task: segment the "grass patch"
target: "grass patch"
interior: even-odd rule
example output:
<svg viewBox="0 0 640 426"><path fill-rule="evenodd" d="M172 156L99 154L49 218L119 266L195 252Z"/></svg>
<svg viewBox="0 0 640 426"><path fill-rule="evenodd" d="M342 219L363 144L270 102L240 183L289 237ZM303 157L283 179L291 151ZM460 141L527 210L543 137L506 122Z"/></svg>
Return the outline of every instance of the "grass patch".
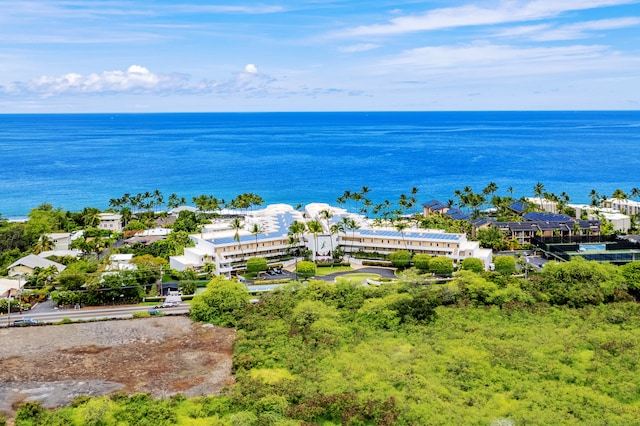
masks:
<svg viewBox="0 0 640 426"><path fill-rule="evenodd" d="M348 274L336 277L336 282L349 282L358 284L368 279L379 281L381 280L381 276L379 274L367 273L354 273L352 274Z"/></svg>
<svg viewBox="0 0 640 426"><path fill-rule="evenodd" d="M342 272L346 272L353 271L353 268L349 266L333 266L331 267L317 267L315 276L322 276L329 275L335 273Z"/></svg>

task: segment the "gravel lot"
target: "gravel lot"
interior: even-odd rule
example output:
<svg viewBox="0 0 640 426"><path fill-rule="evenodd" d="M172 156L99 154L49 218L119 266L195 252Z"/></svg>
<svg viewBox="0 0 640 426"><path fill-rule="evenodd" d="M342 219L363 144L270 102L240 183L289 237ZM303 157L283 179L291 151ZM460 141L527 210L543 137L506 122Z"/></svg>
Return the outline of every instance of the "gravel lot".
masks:
<svg viewBox="0 0 640 426"><path fill-rule="evenodd" d="M39 400L48 409L67 405L78 395L102 395L120 391L131 393L147 393L160 398L180 393L188 397L220 393L223 387L233 383L231 372L231 358L234 330L208 326L192 322L187 316L166 316L149 318L47 326L0 328L0 412L11 417L21 402Z"/></svg>

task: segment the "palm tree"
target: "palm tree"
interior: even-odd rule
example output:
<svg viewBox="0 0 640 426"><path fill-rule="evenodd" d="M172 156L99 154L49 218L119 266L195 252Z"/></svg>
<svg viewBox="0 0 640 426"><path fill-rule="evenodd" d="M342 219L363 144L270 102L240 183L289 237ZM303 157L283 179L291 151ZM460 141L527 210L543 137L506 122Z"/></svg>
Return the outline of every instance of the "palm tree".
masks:
<svg viewBox="0 0 640 426"><path fill-rule="evenodd" d="M123 222L123 226L127 227L126 226L131 219L132 217L132 212L130 207L127 206L121 207L120 214L122 217Z"/></svg>
<svg viewBox="0 0 640 426"><path fill-rule="evenodd" d="M299 250L300 239L304 233L306 229L305 223L294 220L289 227L288 233L290 237L293 237L296 241L298 249L298 257L300 254L300 248Z"/></svg>
<svg viewBox="0 0 640 426"><path fill-rule="evenodd" d="M153 205L157 207L161 207L163 205L164 201L164 197L160 190L159 189L155 189L152 194L153 200Z"/></svg>
<svg viewBox="0 0 640 426"><path fill-rule="evenodd" d="M496 183L494 182L490 182L482 191L484 195L488 196L490 195L492 196L498 189L498 187Z"/></svg>
<svg viewBox="0 0 640 426"><path fill-rule="evenodd" d="M636 199L636 200L640 198L640 188L636 187L633 187L630 192L630 196Z"/></svg>
<svg viewBox="0 0 640 426"><path fill-rule="evenodd" d="M317 254L318 254L317 239L318 234L322 233L323 229L323 228L320 222L316 220L312 220L307 223L307 227L309 231L314 237L314 261Z"/></svg>
<svg viewBox="0 0 640 426"><path fill-rule="evenodd" d="M55 247L55 243L51 240L49 236L45 234L43 234L38 241L35 246L33 252L34 254L38 254L51 250Z"/></svg>
<svg viewBox="0 0 640 426"><path fill-rule="evenodd" d="M404 234L404 230L410 226L405 222L404 221L400 221L395 224L395 226L396 230L400 232L402 237L403 243L406 251L407 247L406 240L405 241Z"/></svg>
<svg viewBox="0 0 640 426"><path fill-rule="evenodd" d="M540 182L537 182L534 187L533 189L534 193L534 197L539 198L545 191L544 185Z"/></svg>
<svg viewBox="0 0 640 426"><path fill-rule="evenodd" d="M239 232L243 228L243 224L240 218L239 217L235 217L231 220L230 224L231 228L235 231L234 235L234 239L238 244L240 251L241 251L242 259L244 259L244 255L240 241L240 237Z"/></svg>
<svg viewBox="0 0 640 426"><path fill-rule="evenodd" d="M255 236L255 242L256 246L255 250L256 256L257 258L258 250L258 235L262 233L263 233L263 227L258 223L254 223L251 229L251 233Z"/></svg>
<svg viewBox="0 0 640 426"><path fill-rule="evenodd" d="M82 216L85 226L90 227L94 227L100 225L100 210L96 208L90 207L85 207L82 212Z"/></svg>
<svg viewBox="0 0 640 426"><path fill-rule="evenodd" d="M600 197L598 193L595 189L592 189L589 195L591 199L591 204L594 208L595 207L598 205L598 201Z"/></svg>
<svg viewBox="0 0 640 426"><path fill-rule="evenodd" d="M351 230L352 232L352 239L350 249L350 256L352 255L353 247L353 241L355 238L355 231L360 228L356 221L355 220L349 217L344 217L342 218L342 222L346 235L346 230Z"/></svg>
<svg viewBox="0 0 640 426"><path fill-rule="evenodd" d="M333 216L333 215L330 210L326 209L323 209L319 214L320 218L325 220L326 222L328 232L329 231L330 235L334 235L331 232L330 220ZM333 256L333 239L331 238L330 237L331 253ZM363 187L363 191L365 188L367 187Z"/></svg>
<svg viewBox="0 0 640 426"><path fill-rule="evenodd" d="M344 225L342 222L339 222L332 224L329 229L329 231L331 238L331 242L332 258L333 256L334 251L333 242L333 235L336 235L340 233L344 233Z"/></svg>

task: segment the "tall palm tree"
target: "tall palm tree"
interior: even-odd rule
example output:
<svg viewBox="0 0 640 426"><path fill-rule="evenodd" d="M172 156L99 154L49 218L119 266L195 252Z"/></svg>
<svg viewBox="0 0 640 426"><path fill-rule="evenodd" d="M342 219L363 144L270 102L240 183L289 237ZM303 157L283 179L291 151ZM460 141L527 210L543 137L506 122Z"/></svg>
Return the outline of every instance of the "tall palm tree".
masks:
<svg viewBox="0 0 640 426"><path fill-rule="evenodd" d="M400 232L402 237L403 243L406 251L407 247L406 241L404 235L404 230L410 226L405 222L403 221L398 221L395 225L396 230Z"/></svg>
<svg viewBox="0 0 640 426"><path fill-rule="evenodd" d="M258 223L254 223L251 229L251 233L255 236L255 243L256 245L255 252L257 258L258 250L258 235L264 232L263 227Z"/></svg>
<svg viewBox="0 0 640 426"><path fill-rule="evenodd" d="M350 249L350 256L352 255L353 247L353 241L355 238L355 231L360 228L353 218L347 217L346 216L342 218L342 222L344 227L345 233L346 235L346 230L351 230L352 232L352 239Z"/></svg>
<svg viewBox="0 0 640 426"><path fill-rule="evenodd" d="M630 195L631 197L636 199L636 200L640 198L640 188L636 187L633 187L630 191Z"/></svg>
<svg viewBox="0 0 640 426"><path fill-rule="evenodd" d="M594 207L596 207L600 198L600 196L596 190L594 189L593 188L590 192L589 196L591 199L591 205Z"/></svg>
<svg viewBox="0 0 640 426"><path fill-rule="evenodd" d="M123 226L126 227L126 226L131 219L132 217L132 212L130 207L126 206L123 206L120 211L120 215L122 216Z"/></svg>
<svg viewBox="0 0 640 426"><path fill-rule="evenodd" d="M289 229L288 234L294 238L296 240L298 249L298 257L300 254L299 244L300 246L300 240L306 229L306 227L305 223L294 220L289 227Z"/></svg>
<svg viewBox="0 0 640 426"><path fill-rule="evenodd" d="M323 209L319 214L320 218L325 220L326 222L326 227L327 231L331 234L329 235L332 236L331 229L330 220L333 216L332 212L328 209ZM333 256L333 250L334 250L332 237L330 239L331 253ZM363 187L363 191L365 188L367 187Z"/></svg>
<svg viewBox="0 0 640 426"><path fill-rule="evenodd" d="M314 260L316 259L315 258L318 253L317 240L318 234L319 234L323 232L323 228L320 222L316 220L312 220L307 223L307 227L309 231L314 237Z"/></svg>
<svg viewBox="0 0 640 426"><path fill-rule="evenodd" d="M539 198L545 191L544 185L540 182L537 182L534 187L533 189L534 197Z"/></svg>
<svg viewBox="0 0 640 426"><path fill-rule="evenodd" d="M162 206L164 202L164 197L160 190L156 188L153 192L152 195L153 201L153 205L157 208Z"/></svg>
<svg viewBox="0 0 640 426"><path fill-rule="evenodd" d="M331 237L331 241L332 257L333 257L334 250L333 243L333 235L337 235L340 233L344 233L344 225L341 221L336 223L332 224L329 229L329 232Z"/></svg>
<svg viewBox="0 0 640 426"><path fill-rule="evenodd" d="M241 251L242 259L244 259L244 255L240 241L240 236L239 231L243 228L243 224L240 218L238 217L234 217L230 223L231 228L235 231L234 235L234 239L238 244L240 251Z"/></svg>

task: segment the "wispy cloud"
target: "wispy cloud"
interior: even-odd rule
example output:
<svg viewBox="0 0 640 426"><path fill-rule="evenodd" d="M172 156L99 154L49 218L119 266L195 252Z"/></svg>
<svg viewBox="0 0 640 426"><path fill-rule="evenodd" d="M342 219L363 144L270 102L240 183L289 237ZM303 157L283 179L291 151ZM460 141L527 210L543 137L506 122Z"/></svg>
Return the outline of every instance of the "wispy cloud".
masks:
<svg viewBox="0 0 640 426"><path fill-rule="evenodd" d="M550 25L543 25L526 28L524 32L517 28L513 28L498 34L501 36L522 36L534 41L547 41L576 40L593 37L597 33L603 31L616 30L640 26L640 18L630 17L625 18L605 19L582 22L554 27Z"/></svg>
<svg viewBox="0 0 640 426"><path fill-rule="evenodd" d="M266 14L279 13L287 10L281 6L257 5L205 5L185 4L183 5L170 6L165 9L175 13L215 13L238 14Z"/></svg>
<svg viewBox="0 0 640 426"><path fill-rule="evenodd" d="M361 43L363 44L358 44L346 46L339 47L338 50L339 51L343 53L354 53L368 51L373 50L378 48L379 46L378 44L370 43Z"/></svg>
<svg viewBox="0 0 640 426"><path fill-rule="evenodd" d="M423 31L429 31L450 28L485 25L492 25L537 20L551 18L569 12L595 8L636 3L638 0L584 0L577 2L563 2L555 0L547 0L521 1L501 1L498 6L491 8L472 4L456 7L436 9L420 14L396 17L383 24L364 25L339 31L332 34L334 36L347 36L351 37L392 35Z"/></svg>
<svg viewBox="0 0 640 426"><path fill-rule="evenodd" d="M42 98L69 95L90 95L141 94L165 95L172 94L211 94L226 95L236 93L251 93L255 94L267 91L275 79L269 76L259 73L256 65L248 64L244 70L235 74L232 78L225 80L202 80L192 83L188 75L177 73L155 73L144 67L136 65L132 65L125 71L118 70L84 75L77 73L70 73L60 76L43 76L24 82L14 82L6 86L0 86L0 93L10 96L36 96Z"/></svg>
<svg viewBox="0 0 640 426"><path fill-rule="evenodd" d="M550 47L526 47L481 43L460 46L433 46L407 50L401 54L381 62L378 69L392 72L402 69L422 75L438 74L479 76L530 75L563 72L574 72L581 66L587 68L616 66L601 60L606 57L613 58L615 54L608 51L607 46L591 46L581 45Z"/></svg>

